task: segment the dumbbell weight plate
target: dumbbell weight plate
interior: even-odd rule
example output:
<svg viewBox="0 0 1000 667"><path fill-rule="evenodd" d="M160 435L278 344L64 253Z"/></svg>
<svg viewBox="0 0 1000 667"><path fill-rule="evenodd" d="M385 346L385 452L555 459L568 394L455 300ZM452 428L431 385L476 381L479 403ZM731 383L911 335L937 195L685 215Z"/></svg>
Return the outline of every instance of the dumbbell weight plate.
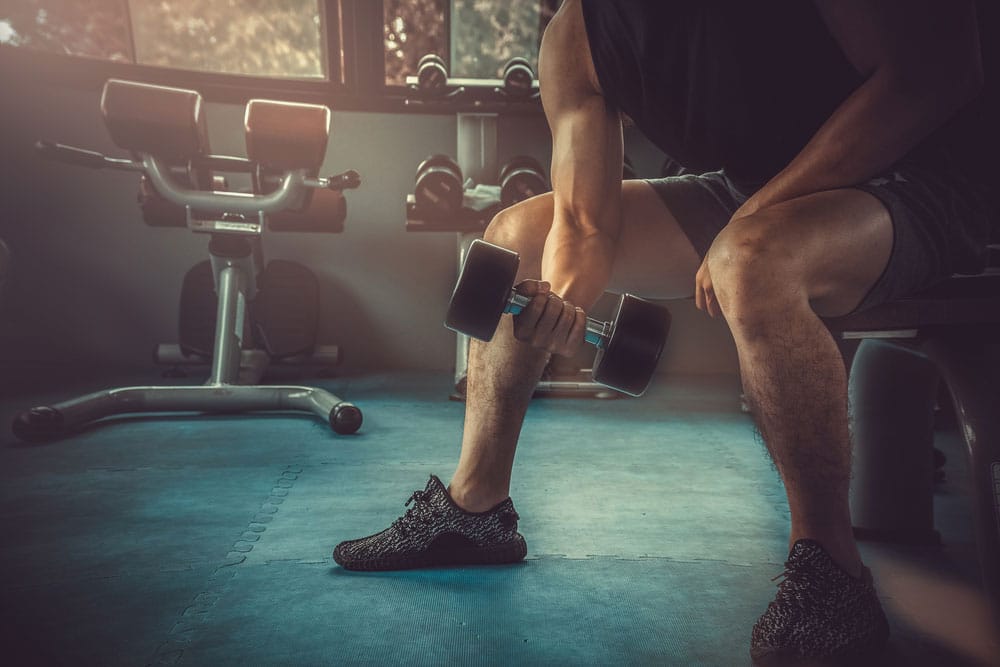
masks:
<svg viewBox="0 0 1000 667"><path fill-rule="evenodd" d="M596 382L610 386L632 396L640 396L649 385L663 350L671 322L669 311L651 302L626 294L621 301L614 319L614 325L606 345L599 349L594 363L593 378Z"/></svg>
<svg viewBox="0 0 1000 667"><path fill-rule="evenodd" d="M475 242L470 248L453 294L445 320L445 327L484 341L491 340L506 309L519 264L519 255L515 252L491 244Z"/></svg>
<svg viewBox="0 0 1000 667"><path fill-rule="evenodd" d="M501 202L504 207L508 207L542 193L546 192L550 189L541 164L531 156L520 156L514 158L503 167L500 174L501 196Z"/></svg>
<svg viewBox="0 0 1000 667"><path fill-rule="evenodd" d="M425 159L418 167L414 194L416 203L419 209L433 213L446 215L461 209L463 194L462 174L459 166L449 156L437 154Z"/></svg>
<svg viewBox="0 0 1000 667"><path fill-rule="evenodd" d="M421 90L430 91L438 91L442 90L447 86L448 72L444 59L440 56L436 54L427 54L422 57L418 63L417 72L417 78L418 86Z"/></svg>
<svg viewBox="0 0 1000 667"><path fill-rule="evenodd" d="M428 53L421 57L418 62L418 69L426 63L431 62L437 62L443 65L445 64L443 57L438 54L434 53Z"/></svg>
<svg viewBox="0 0 1000 667"><path fill-rule="evenodd" d="M504 89L508 94L519 97L524 97L532 94L532 87L534 79L534 73L530 63L526 58L520 57L514 57L507 62L504 69Z"/></svg>

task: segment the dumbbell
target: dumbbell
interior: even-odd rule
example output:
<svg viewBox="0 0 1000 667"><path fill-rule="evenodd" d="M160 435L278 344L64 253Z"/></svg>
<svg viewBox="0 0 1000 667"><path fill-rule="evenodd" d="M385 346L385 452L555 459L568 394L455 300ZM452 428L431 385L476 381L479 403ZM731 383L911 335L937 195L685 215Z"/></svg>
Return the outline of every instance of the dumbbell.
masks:
<svg viewBox="0 0 1000 667"><path fill-rule="evenodd" d="M665 344L671 321L670 313L666 308L626 293L618 303L614 319L609 323L587 318L585 340L599 349L591 372L594 381L633 396L640 396L649 385ZM531 298L519 294L513 289L520 260L518 253L477 239L471 244L446 314L445 327L484 341L491 341L503 313L519 314L530 302Z"/></svg>
<svg viewBox="0 0 1000 667"><path fill-rule="evenodd" d="M448 70L445 61L441 56L432 53L424 55L418 62L417 73L417 85L419 89L427 93L442 93L447 86L448 78Z"/></svg>
<svg viewBox="0 0 1000 667"><path fill-rule="evenodd" d="M529 61L523 57L514 57L507 62L504 68L503 78L504 84L503 91L513 97L523 98L528 97L533 93L534 72Z"/></svg>
<svg viewBox="0 0 1000 667"><path fill-rule="evenodd" d="M462 207L463 195L463 179L460 167L451 157L441 154L437 154L429 157L420 163L417 168L414 195L417 209L436 215L448 215L458 211Z"/></svg>
<svg viewBox="0 0 1000 667"><path fill-rule="evenodd" d="M499 180L501 188L501 203L504 207L508 207L542 193L547 192L550 188L542 165L536 160L529 156L516 156L505 164L501 170Z"/></svg>

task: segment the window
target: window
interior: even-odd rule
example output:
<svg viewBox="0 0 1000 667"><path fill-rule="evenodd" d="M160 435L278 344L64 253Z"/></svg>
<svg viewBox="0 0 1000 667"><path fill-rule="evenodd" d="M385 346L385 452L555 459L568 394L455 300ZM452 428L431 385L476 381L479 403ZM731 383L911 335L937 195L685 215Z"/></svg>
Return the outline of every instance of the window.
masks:
<svg viewBox="0 0 1000 667"><path fill-rule="evenodd" d="M0 43L53 52L128 62L133 60L130 41L125 0L11 0L0 5Z"/></svg>
<svg viewBox="0 0 1000 667"><path fill-rule="evenodd" d="M200 85L218 85L213 94L226 99L253 94L266 84L256 78L286 79L273 85L312 101L329 90L318 83L347 84L337 92L340 108L405 109L408 94L399 90L416 71L420 57L432 53L443 57L453 78L461 79L469 94L453 98L455 106L505 101L492 93L507 61L522 56L536 67L541 36L562 0L0 0L0 50L12 47L152 66L144 75L154 82L178 86L188 72L210 73L196 78ZM114 64L103 67L84 64L77 71L89 77L114 76L123 69ZM246 75L245 86L210 74ZM380 96L382 84L395 88Z"/></svg>
<svg viewBox="0 0 1000 667"><path fill-rule="evenodd" d="M502 78L504 64L513 57L525 57L532 63L532 67L537 71L537 58L541 35L552 14L542 10L545 3L538 0L452 0L451 31L451 76L468 78Z"/></svg>
<svg viewBox="0 0 1000 667"><path fill-rule="evenodd" d="M323 50L321 11L317 0L129 0L137 63L247 75L294 77L323 77L325 58Z"/></svg>
<svg viewBox="0 0 1000 667"><path fill-rule="evenodd" d="M449 63L451 77L500 79L506 62L516 56L526 57L537 70L537 56L541 35L559 4L559 0L384 0L385 80L387 85L403 85L407 75L415 75L419 58L428 53L440 54Z"/></svg>
<svg viewBox="0 0 1000 667"><path fill-rule="evenodd" d="M445 20L447 11L448 0L384 0L383 11L384 15L385 81L386 85L404 85L406 76L416 74L419 59L430 52L447 58L447 33Z"/></svg>
<svg viewBox="0 0 1000 667"><path fill-rule="evenodd" d="M71 54L191 70L276 77L321 78L327 76L323 32L323 3L319 0L8 0L0 10L0 43Z"/></svg>

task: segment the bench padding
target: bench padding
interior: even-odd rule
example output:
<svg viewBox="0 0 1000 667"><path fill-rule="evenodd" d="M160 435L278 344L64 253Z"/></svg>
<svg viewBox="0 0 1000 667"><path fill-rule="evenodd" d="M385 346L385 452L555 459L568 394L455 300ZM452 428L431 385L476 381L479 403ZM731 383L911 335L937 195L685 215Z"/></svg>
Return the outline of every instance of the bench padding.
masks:
<svg viewBox="0 0 1000 667"><path fill-rule="evenodd" d="M930 327L950 327L1000 324L1000 273L989 273L976 276L953 277L921 293L877 306L869 310L836 318L829 318L824 321L832 331L872 331L898 329L918 329Z"/></svg>
<svg viewBox="0 0 1000 667"><path fill-rule="evenodd" d="M111 79L105 83L101 99L101 111L110 134L115 144L124 149L149 154L173 162L180 162L200 153L209 153L209 147L203 100L197 91Z"/></svg>
<svg viewBox="0 0 1000 667"><path fill-rule="evenodd" d="M327 106L254 99L247 103L245 121L247 155L249 159L270 168L280 170L306 169L315 174L325 158L331 123L331 112Z"/></svg>

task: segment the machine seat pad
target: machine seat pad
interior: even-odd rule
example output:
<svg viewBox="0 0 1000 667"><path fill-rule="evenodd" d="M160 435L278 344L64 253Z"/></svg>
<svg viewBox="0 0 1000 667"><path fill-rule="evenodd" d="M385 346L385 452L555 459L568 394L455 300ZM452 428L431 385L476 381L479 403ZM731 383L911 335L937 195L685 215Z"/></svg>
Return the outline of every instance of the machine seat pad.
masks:
<svg viewBox="0 0 1000 667"><path fill-rule="evenodd" d="M114 144L126 150L149 154L173 163L180 163L197 154L210 152L202 96L196 91L114 79L105 82L101 98L101 112Z"/></svg>
<svg viewBox="0 0 1000 667"><path fill-rule="evenodd" d="M245 119L247 154L250 159L272 169L279 170L306 169L315 175L325 158L331 123L331 112L327 106L255 99L247 103Z"/></svg>

